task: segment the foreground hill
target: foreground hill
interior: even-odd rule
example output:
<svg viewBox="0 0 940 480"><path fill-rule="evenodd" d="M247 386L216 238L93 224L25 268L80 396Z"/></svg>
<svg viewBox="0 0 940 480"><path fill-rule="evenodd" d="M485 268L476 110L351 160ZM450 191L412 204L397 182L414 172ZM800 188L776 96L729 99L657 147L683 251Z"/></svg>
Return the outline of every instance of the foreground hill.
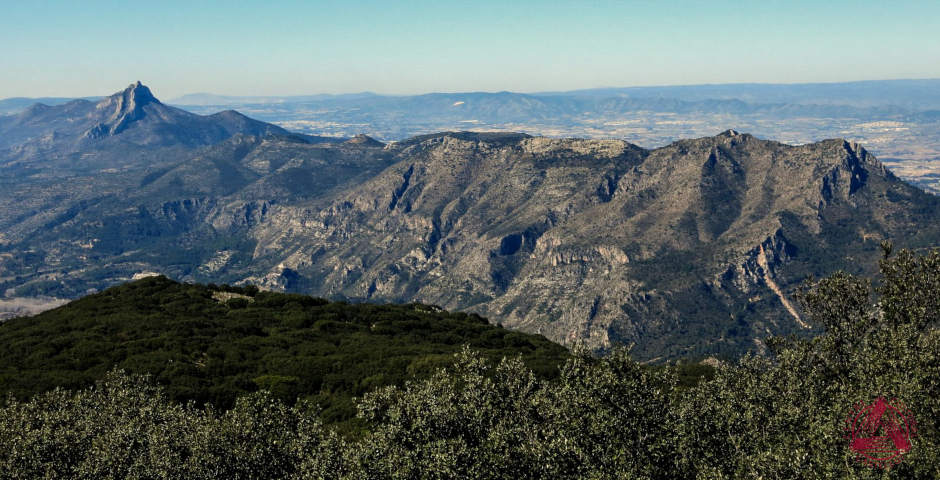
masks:
<svg viewBox="0 0 940 480"><path fill-rule="evenodd" d="M406 378L421 380L451 361L453 354L467 344L492 359L519 356L542 377L555 376L568 351L542 337L503 329L475 315L449 313L428 305L349 305L301 295L260 292L255 289L225 288L181 284L162 277L151 277L106 290L33 317L13 319L0 325L0 394L24 398L57 387L73 388L90 385L114 368L154 375L174 401L210 402L221 408L229 408L239 394L265 388L289 403L298 397L311 399L323 406L326 421L349 420L355 413L351 399L379 386L402 384Z"/></svg>

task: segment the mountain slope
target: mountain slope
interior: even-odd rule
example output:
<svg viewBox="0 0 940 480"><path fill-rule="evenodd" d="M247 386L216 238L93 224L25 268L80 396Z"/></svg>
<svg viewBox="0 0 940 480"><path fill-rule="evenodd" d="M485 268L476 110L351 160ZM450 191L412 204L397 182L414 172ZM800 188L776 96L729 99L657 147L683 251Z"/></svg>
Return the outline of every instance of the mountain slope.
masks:
<svg viewBox="0 0 940 480"><path fill-rule="evenodd" d="M248 278L269 286L367 299L430 301L448 308L475 311L522 330L542 333L557 341L605 348L617 343L637 343L635 353L644 358L741 351L769 333L801 332L808 328L788 295L807 274L821 275L836 269L873 268L881 239L915 247L940 244L940 201L898 180L861 147L839 140L793 147L729 131L715 137L683 141L650 152L620 141L556 140L515 135L440 134L395 144L398 163L319 210L280 205L252 232L260 246L253 255L272 266L267 275Z"/></svg>
<svg viewBox="0 0 940 480"><path fill-rule="evenodd" d="M382 155L361 155L365 151L381 150L382 144L353 144L328 148L336 139L291 134L279 128L230 111L203 117L164 105L139 83L98 102L79 100L55 107L36 105L17 116L0 118L0 141L15 144L0 151L0 298L13 299L0 305L38 304L35 299L15 300L44 292L54 296L72 298L130 279L134 273L154 268L179 278L195 275L195 267L215 260L219 252L251 251L253 244L239 231L263 216L269 202L311 200L382 169L388 163ZM208 280L218 280L217 268L205 270ZM244 258L234 254L225 257L235 265ZM0 319L12 313L0 311Z"/></svg>
<svg viewBox="0 0 940 480"><path fill-rule="evenodd" d="M156 270L179 279L228 282L240 279L228 270L250 268L255 242L246 231L265 219L272 205L303 202L315 206L386 168L393 160L382 148L369 144L308 143L306 137L260 137L237 135L218 144L198 149L185 149L175 157L164 150L165 158L139 147L140 158L155 160L150 167L93 175L73 175L62 179L10 178L8 188L0 194L5 206L0 209L0 293L15 297L41 295L74 297L130 279L136 272Z"/></svg>

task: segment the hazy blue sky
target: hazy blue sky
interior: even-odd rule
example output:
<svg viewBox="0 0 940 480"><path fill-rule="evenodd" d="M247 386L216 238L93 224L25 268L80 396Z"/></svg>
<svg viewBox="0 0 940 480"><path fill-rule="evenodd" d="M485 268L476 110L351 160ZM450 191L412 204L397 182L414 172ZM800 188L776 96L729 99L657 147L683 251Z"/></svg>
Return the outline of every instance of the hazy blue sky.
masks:
<svg viewBox="0 0 940 480"><path fill-rule="evenodd" d="M161 1L0 1L0 97L106 95L138 79L151 86L157 96L166 99L186 93L203 92L238 95L306 94L369 91L384 93L485 90L540 91L609 86L751 82L801 82L940 77L940 1L770 1L653 1L541 2L521 0L453 2L437 1L271 1L267 2Z"/></svg>

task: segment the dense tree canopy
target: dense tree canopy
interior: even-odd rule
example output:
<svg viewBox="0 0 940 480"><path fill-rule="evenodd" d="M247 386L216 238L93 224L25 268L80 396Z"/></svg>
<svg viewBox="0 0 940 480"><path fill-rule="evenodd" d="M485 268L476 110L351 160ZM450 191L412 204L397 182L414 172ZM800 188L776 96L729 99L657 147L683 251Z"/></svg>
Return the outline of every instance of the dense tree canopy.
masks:
<svg viewBox="0 0 940 480"><path fill-rule="evenodd" d="M182 284L163 277L152 277L118 286L33 317L16 319L0 324L0 395L12 394L21 400L56 387L79 388L88 386L114 368L154 376L172 401L210 403L221 409L230 409L238 395L264 389L290 405L299 396L323 407L323 419L332 423L356 417L354 399L379 386L401 384L408 378L423 379L449 363L462 345L469 345L494 362L507 355L522 355L527 365L543 378L555 376L568 351L543 337L504 329L493 325L477 315L447 312L433 306L417 304L397 305L351 304L300 295L258 291L256 287L207 286Z"/></svg>
<svg viewBox="0 0 940 480"><path fill-rule="evenodd" d="M921 255L903 251L881 261L882 276L873 281L840 274L809 284L800 296L804 312L826 332L814 339L785 338L771 341L772 357L745 357L737 364L720 367L714 378L690 388L680 388L676 368L644 368L621 350L599 359L583 352L567 360L556 378L541 378L517 357L508 357L495 366L470 348L458 352L455 362L429 377L372 390L358 403L359 415L369 431L362 439L344 439L319 422L315 407L303 401L289 408L266 392L244 395L226 413L173 402L147 379L115 373L91 389L73 392L58 389L24 401L10 400L0 412L0 476L18 478L322 478L459 479L498 478L673 479L898 478L931 479L940 477L940 336L937 329L940 282L940 251ZM877 396L905 402L918 425L909 450L900 462L883 470L858 461L845 436L845 420L856 404L872 402Z"/></svg>

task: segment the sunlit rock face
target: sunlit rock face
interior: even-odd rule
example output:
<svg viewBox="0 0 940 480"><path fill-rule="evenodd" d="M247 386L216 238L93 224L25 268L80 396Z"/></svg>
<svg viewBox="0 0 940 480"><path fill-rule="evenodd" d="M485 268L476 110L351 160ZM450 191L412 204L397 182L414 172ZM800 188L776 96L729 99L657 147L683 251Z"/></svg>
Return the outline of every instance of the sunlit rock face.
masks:
<svg viewBox="0 0 940 480"><path fill-rule="evenodd" d="M419 138L387 147L397 161L374 178L343 193L321 207L279 206L252 233L261 247L260 257L277 258L272 268L249 279L277 288L292 285L319 293L375 301L421 301L478 312L508 326L539 332L568 345L581 344L603 349L619 343L635 343L637 354L648 358L744 350L771 333L806 333L811 326L801 317L791 293L808 274L822 275L834 268L873 268L881 239L910 240L916 225L928 226L922 241L936 243L936 228L922 221L938 217L937 201L898 180L861 147L837 140L793 147L728 130L717 136L679 142L649 151L620 141L565 140L506 135L444 134Z"/></svg>

